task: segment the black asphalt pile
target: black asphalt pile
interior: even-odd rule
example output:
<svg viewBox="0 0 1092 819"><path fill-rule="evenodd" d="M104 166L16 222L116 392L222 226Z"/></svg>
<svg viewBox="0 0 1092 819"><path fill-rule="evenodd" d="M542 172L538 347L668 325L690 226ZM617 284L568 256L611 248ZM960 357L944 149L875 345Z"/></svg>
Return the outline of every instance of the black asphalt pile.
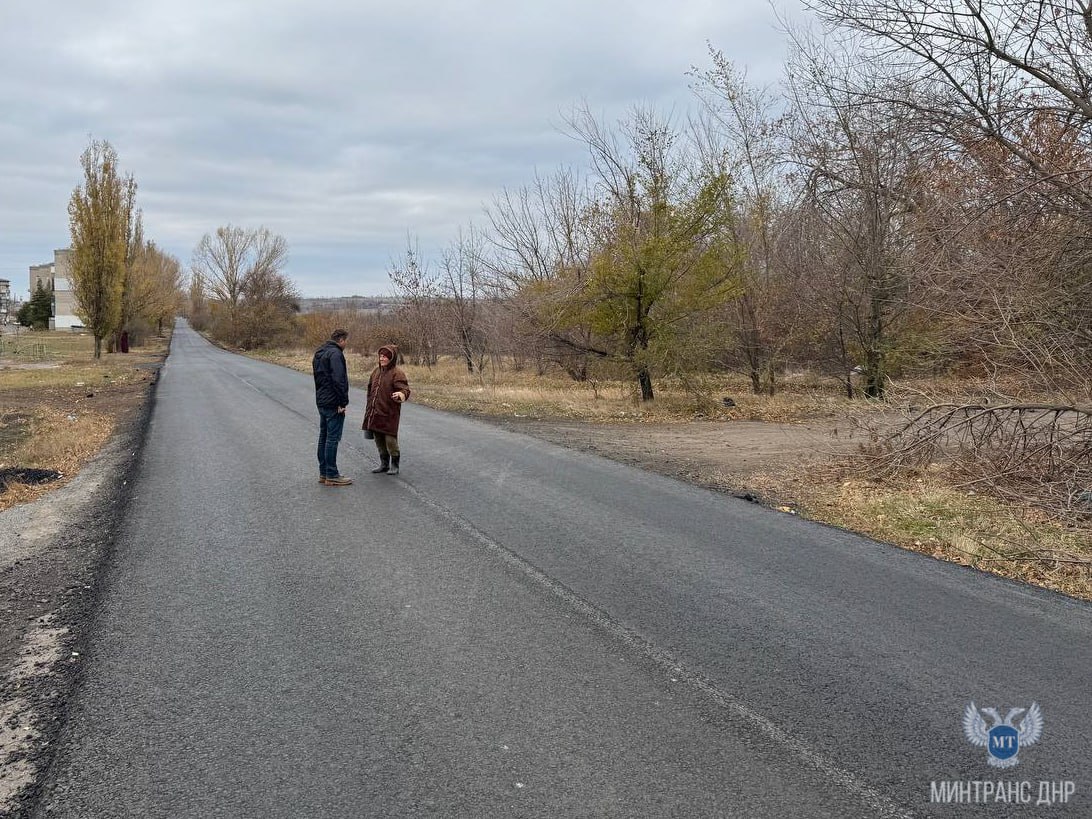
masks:
<svg viewBox="0 0 1092 819"><path fill-rule="evenodd" d="M5 492L12 483L20 483L28 485L40 485L56 481L62 477L61 473L55 470L32 468L10 467L0 469L0 493Z"/></svg>

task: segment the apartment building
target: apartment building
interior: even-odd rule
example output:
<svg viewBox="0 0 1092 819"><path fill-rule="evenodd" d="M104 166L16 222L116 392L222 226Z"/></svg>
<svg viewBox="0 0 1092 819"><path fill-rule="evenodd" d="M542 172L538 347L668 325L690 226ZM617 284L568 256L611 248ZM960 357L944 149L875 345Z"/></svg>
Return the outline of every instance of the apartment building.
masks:
<svg viewBox="0 0 1092 819"><path fill-rule="evenodd" d="M10 280L4 279L0 279L0 323L5 325L14 320L12 306Z"/></svg>
<svg viewBox="0 0 1092 819"><path fill-rule="evenodd" d="M54 261L30 266L30 292L32 296L40 283L53 296L52 315L50 321L50 329L68 329L83 324L76 314L76 302L71 283L71 249L59 249L54 251Z"/></svg>

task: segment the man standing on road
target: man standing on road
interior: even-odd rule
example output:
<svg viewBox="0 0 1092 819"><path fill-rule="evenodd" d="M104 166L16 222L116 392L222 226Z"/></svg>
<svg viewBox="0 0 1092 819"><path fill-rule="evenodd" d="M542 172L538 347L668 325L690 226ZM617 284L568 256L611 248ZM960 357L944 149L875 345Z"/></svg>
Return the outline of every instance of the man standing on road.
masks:
<svg viewBox="0 0 1092 819"><path fill-rule="evenodd" d="M320 417L317 453L320 471L320 483L327 486L348 486L353 480L340 474L336 463L337 449L342 436L346 409L349 402L349 386L344 351L349 335L346 329L335 329L328 340L315 352L312 363L316 394L316 401Z"/></svg>

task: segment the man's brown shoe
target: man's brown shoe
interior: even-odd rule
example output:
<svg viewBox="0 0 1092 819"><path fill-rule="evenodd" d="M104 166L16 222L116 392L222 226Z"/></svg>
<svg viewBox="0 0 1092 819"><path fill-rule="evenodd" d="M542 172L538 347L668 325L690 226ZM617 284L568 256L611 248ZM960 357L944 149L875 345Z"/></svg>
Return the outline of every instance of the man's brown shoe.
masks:
<svg viewBox="0 0 1092 819"><path fill-rule="evenodd" d="M325 485L330 486L346 486L351 485L354 481L350 478L343 475L325 479Z"/></svg>

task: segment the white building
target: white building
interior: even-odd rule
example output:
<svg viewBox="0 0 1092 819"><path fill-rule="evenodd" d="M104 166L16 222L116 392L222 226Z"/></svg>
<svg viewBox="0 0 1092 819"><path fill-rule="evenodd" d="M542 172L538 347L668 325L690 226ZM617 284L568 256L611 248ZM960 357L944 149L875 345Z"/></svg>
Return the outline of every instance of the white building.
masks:
<svg viewBox="0 0 1092 819"><path fill-rule="evenodd" d="M52 295L53 301L50 329L67 329L82 325L81 319L75 315L75 298L70 281L70 269L71 249L59 249L54 251L54 261L30 267L30 293L32 297L40 283Z"/></svg>

